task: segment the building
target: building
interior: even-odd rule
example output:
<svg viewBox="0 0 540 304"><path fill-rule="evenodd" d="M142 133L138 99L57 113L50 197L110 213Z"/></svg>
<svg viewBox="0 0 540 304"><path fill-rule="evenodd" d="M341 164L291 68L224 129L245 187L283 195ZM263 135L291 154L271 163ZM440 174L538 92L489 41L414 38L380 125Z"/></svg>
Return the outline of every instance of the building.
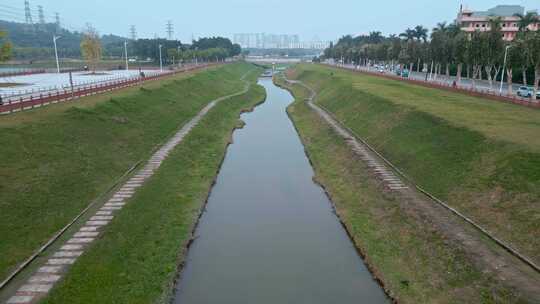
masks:
<svg viewBox="0 0 540 304"><path fill-rule="evenodd" d="M243 48L268 49L324 49L329 46L330 42L317 40L311 41L300 41L299 35L274 34L256 33L241 33L233 35L233 42L238 44Z"/></svg>
<svg viewBox="0 0 540 304"><path fill-rule="evenodd" d="M473 11L467 8L460 8L456 22L460 26L463 31L470 33L477 31L486 31L490 30L489 20L493 18L501 18L501 28L503 35L503 39L507 41L512 41L516 36L519 30L518 22L520 19L516 14L525 15L525 9L523 6L515 5L499 5L486 11ZM529 25L529 30L535 31L540 29L540 18L537 23Z"/></svg>

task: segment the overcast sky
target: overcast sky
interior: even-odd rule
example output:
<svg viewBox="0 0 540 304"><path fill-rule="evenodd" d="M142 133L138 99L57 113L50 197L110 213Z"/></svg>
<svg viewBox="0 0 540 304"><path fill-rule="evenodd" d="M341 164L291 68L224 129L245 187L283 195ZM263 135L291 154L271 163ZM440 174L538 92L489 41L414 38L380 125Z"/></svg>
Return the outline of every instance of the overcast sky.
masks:
<svg viewBox="0 0 540 304"><path fill-rule="evenodd" d="M216 35L231 37L235 33L250 32L260 32L280 34L299 34L302 40L307 41L312 40L316 37L322 40L334 40L343 35L366 33L375 30L379 30L386 34L402 32L406 28L421 24L431 29L437 22L454 20L462 2L446 0L369 0L340 0L328 1L306 0L156 0L152 1L120 0L29 0L37 19L37 5L43 5L47 21L52 21L53 12L59 12L61 19L69 28L81 29L88 21L103 34L111 33L125 36L129 35L129 25L135 25L139 37L166 37L166 20L172 20L176 37L183 41L188 41L193 37ZM472 0L463 2L464 6L476 10L485 10L498 4L519 4L528 9L540 9L540 0L528 0L505 2L486 0ZM6 19L7 14L2 15L2 5L20 8L20 15L11 14L23 18L24 0L0 0L0 19Z"/></svg>

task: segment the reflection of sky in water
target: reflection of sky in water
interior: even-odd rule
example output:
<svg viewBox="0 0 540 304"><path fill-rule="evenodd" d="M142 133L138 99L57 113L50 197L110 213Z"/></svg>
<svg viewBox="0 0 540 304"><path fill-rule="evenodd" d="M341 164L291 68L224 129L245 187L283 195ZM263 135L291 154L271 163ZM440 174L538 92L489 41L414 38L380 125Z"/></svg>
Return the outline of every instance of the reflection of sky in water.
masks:
<svg viewBox="0 0 540 304"><path fill-rule="evenodd" d="M243 114L242 118L246 123L245 129L235 131L233 145L229 146L226 158L196 233L198 237L190 250L187 263L180 280L176 303L384 303L388 302L380 287L372 279L336 217L332 212L331 205L321 188L312 182L313 173L298 136L284 109L293 100L288 92L274 86L269 78L259 81L267 90L267 100L252 113Z"/></svg>

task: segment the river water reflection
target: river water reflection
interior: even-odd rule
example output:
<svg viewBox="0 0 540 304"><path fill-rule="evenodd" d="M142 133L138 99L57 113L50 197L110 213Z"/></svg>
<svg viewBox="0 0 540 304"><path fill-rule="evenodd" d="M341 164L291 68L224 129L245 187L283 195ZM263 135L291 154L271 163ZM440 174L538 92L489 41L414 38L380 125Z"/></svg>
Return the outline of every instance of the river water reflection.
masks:
<svg viewBox="0 0 540 304"><path fill-rule="evenodd" d="M190 248L185 266L176 287L175 303L189 304L202 303L206 304L219 303L233 304L250 303L256 304L301 303L389 303L382 289L373 279L332 210L331 203L321 188L312 181L313 170L304 152L302 144L284 109L294 100L288 92L274 85L270 79L262 79L258 82L267 90L267 100L252 113L243 114L242 118L246 123L244 129L234 131L234 143L228 149L226 157L196 232L197 239Z"/></svg>

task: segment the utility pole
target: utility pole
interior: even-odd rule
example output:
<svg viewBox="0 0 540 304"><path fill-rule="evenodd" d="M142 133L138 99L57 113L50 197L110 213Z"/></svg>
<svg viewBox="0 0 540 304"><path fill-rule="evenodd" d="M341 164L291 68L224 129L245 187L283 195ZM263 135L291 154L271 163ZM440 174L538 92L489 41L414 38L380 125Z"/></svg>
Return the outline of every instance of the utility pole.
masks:
<svg viewBox="0 0 540 304"><path fill-rule="evenodd" d="M159 44L159 49L160 65L160 72L163 72L162 57L162 46L163 45Z"/></svg>
<svg viewBox="0 0 540 304"><path fill-rule="evenodd" d="M131 25L130 28L130 34L131 40L136 40L137 38L136 28L135 25Z"/></svg>
<svg viewBox="0 0 540 304"><path fill-rule="evenodd" d="M56 41L62 37L60 36L53 35L53 40L55 51L56 62L57 68L57 73L59 74L60 72L59 61L57 49L57 45Z"/></svg>
<svg viewBox="0 0 540 304"><path fill-rule="evenodd" d="M38 5L38 12L39 22L41 25L45 24L45 19L44 14L43 7L42 5Z"/></svg>
<svg viewBox="0 0 540 304"><path fill-rule="evenodd" d="M128 59L127 46L128 42L126 41L124 42L125 52L125 57L126 67L126 71L128 71L129 70Z"/></svg>
<svg viewBox="0 0 540 304"><path fill-rule="evenodd" d="M500 86L499 93L502 94L502 91L504 79L506 66L507 60L508 51L511 46L512 45L507 45L505 49L504 60L502 72L501 77L501 81Z"/></svg>
<svg viewBox="0 0 540 304"><path fill-rule="evenodd" d="M168 20L166 25L168 38L169 40L173 40L172 39L174 32L173 25L171 20Z"/></svg>
<svg viewBox="0 0 540 304"><path fill-rule="evenodd" d="M25 20L27 24L33 24L31 12L30 7L29 1L27 0L25 0Z"/></svg>

